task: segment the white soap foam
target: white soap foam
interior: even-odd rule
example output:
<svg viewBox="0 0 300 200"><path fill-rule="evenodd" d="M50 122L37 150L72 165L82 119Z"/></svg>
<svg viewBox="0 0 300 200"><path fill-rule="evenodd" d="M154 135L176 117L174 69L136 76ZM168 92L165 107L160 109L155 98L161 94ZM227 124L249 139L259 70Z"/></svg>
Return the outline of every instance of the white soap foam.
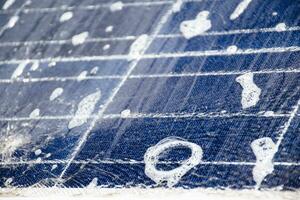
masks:
<svg viewBox="0 0 300 200"><path fill-rule="evenodd" d="M59 97L59 96L63 93L64 89L60 87L55 89L54 89L50 96L49 100L52 101Z"/></svg>
<svg viewBox="0 0 300 200"><path fill-rule="evenodd" d="M8 0L6 1L5 1L4 5L2 7L3 10L7 10L9 8L14 4L16 0Z"/></svg>
<svg viewBox="0 0 300 200"><path fill-rule="evenodd" d="M185 175L187 172L200 163L202 158L203 152L200 146L196 144L186 141L181 138L175 137L169 137L162 140L154 146L148 148L144 156L145 168L145 174L154 181L158 184L160 184L165 181L167 182L167 187L171 187L175 185L180 181L181 177ZM180 167L167 171L156 170L156 165L159 161L159 157L163 152L167 150L176 147L186 147L190 148L192 152L190 158L182 162Z"/></svg>
<svg viewBox="0 0 300 200"><path fill-rule="evenodd" d="M256 183L256 188L259 188L262 182L268 174L272 173L274 169L273 158L276 152L276 145L272 140L272 139L268 137L266 137L255 140L251 143L251 147L256 157L256 163L254 167L252 172L253 174L253 178Z"/></svg>
<svg viewBox="0 0 300 200"><path fill-rule="evenodd" d="M3 161L10 161L12 157L14 152L18 149L27 144L31 141L30 140L29 136L26 137L25 135L17 134L12 130L11 129L9 124L8 124L5 137L0 137L0 155Z"/></svg>
<svg viewBox="0 0 300 200"><path fill-rule="evenodd" d="M112 32L113 30L113 26L107 26L105 30L105 32Z"/></svg>
<svg viewBox="0 0 300 200"><path fill-rule="evenodd" d="M42 152L42 150L40 149L36 149L38 150L34 150L36 151L34 152L36 156L40 155Z"/></svg>
<svg viewBox="0 0 300 200"><path fill-rule="evenodd" d="M93 75L97 74L98 70L98 67L94 67L90 72L90 74L94 74Z"/></svg>
<svg viewBox="0 0 300 200"><path fill-rule="evenodd" d="M2 8L4 10L6 10L12 6L15 2L15 0L7 0L4 4Z"/></svg>
<svg viewBox="0 0 300 200"><path fill-rule="evenodd" d="M52 171L58 167L57 163L56 165L55 163L53 166L52 164L51 171Z"/></svg>
<svg viewBox="0 0 300 200"><path fill-rule="evenodd" d="M42 162L42 158L40 157L39 156L36 160L36 163L41 163Z"/></svg>
<svg viewBox="0 0 300 200"><path fill-rule="evenodd" d="M238 48L237 46L233 45L229 46L228 46L226 50L227 52L232 54L237 52Z"/></svg>
<svg viewBox="0 0 300 200"><path fill-rule="evenodd" d="M29 117L31 118L35 118L40 116L40 109L37 108L35 109L30 113Z"/></svg>
<svg viewBox="0 0 300 200"><path fill-rule="evenodd" d="M149 41L149 36L145 34L141 35L131 44L129 52L129 59L127 60L131 60L138 59L144 51Z"/></svg>
<svg viewBox="0 0 300 200"><path fill-rule="evenodd" d="M273 12L272 14L273 16L277 16L279 14L277 12Z"/></svg>
<svg viewBox="0 0 300 200"><path fill-rule="evenodd" d="M104 45L102 49L105 50L107 50L111 47L109 46L111 45L108 44Z"/></svg>
<svg viewBox="0 0 300 200"><path fill-rule="evenodd" d="M88 32L82 32L82 33L75 35L72 37L72 44L75 46L79 45L84 43L87 38L88 38L89 34Z"/></svg>
<svg viewBox="0 0 300 200"><path fill-rule="evenodd" d="M19 16L12 16L8 22L6 26L8 28L13 28L15 26L19 19Z"/></svg>
<svg viewBox="0 0 300 200"><path fill-rule="evenodd" d="M116 2L112 4L111 3L110 10L113 12L122 10L124 5L123 2L119 1L117 2Z"/></svg>
<svg viewBox="0 0 300 200"><path fill-rule="evenodd" d="M78 81L82 81L85 77L86 79L86 77L88 73L87 71L83 71L78 75L77 80Z"/></svg>
<svg viewBox="0 0 300 200"><path fill-rule="evenodd" d="M270 116L268 117L273 116L276 114L272 111L266 111L265 113L264 111L264 116Z"/></svg>
<svg viewBox="0 0 300 200"><path fill-rule="evenodd" d="M93 180L85 187L90 189L91 188L96 188L98 184L98 178L93 178Z"/></svg>
<svg viewBox="0 0 300 200"><path fill-rule="evenodd" d="M285 31L287 28L286 24L284 23L280 23L276 25L275 28L276 31L279 32Z"/></svg>
<svg viewBox="0 0 300 200"><path fill-rule="evenodd" d="M252 107L256 105L260 99L261 90L254 82L253 77L253 73L247 73L237 77L236 80L242 87L243 88L242 93L242 97L241 102L243 110L244 109L248 109L246 108Z"/></svg>
<svg viewBox="0 0 300 200"><path fill-rule="evenodd" d="M126 117L130 116L131 111L128 109L126 109L121 112L121 116L122 118L126 118Z"/></svg>
<svg viewBox="0 0 300 200"><path fill-rule="evenodd" d="M44 156L47 158L48 158L53 154L49 153L48 153Z"/></svg>
<svg viewBox="0 0 300 200"><path fill-rule="evenodd" d="M4 184L6 187L10 187L12 182L13 182L13 178L9 177L11 178L6 179L6 182L5 180Z"/></svg>
<svg viewBox="0 0 300 200"><path fill-rule="evenodd" d="M182 0L178 0L173 4L172 11L174 13L176 13L180 11L182 6L183 2Z"/></svg>
<svg viewBox="0 0 300 200"><path fill-rule="evenodd" d="M24 61L20 63L17 67L13 73L11 77L13 79L17 78L21 75L22 75L23 72L28 63L28 61Z"/></svg>
<svg viewBox="0 0 300 200"><path fill-rule="evenodd" d="M207 31L212 27L211 22L208 18L209 15L209 11L201 11L196 17L194 20L190 20L184 21L180 24L180 31L183 35L185 38L189 39L196 36L201 34Z"/></svg>
<svg viewBox="0 0 300 200"><path fill-rule="evenodd" d="M63 13L60 18L59 20L60 22L64 22L70 20L73 16L73 12L69 11L64 13Z"/></svg>
<svg viewBox="0 0 300 200"><path fill-rule="evenodd" d="M238 5L230 16L231 21L232 20L235 20L237 18L246 10L248 6L251 2L253 0L242 0Z"/></svg>
<svg viewBox="0 0 300 200"><path fill-rule="evenodd" d="M56 62L50 62L48 65L48 67L52 67L56 66Z"/></svg>
<svg viewBox="0 0 300 200"><path fill-rule="evenodd" d="M68 128L71 129L80 126L85 123L90 115L93 111L97 102L98 102L101 96L101 92L99 91L96 92L91 94L82 99L78 105L77 111L76 111L75 115L70 122L69 121Z"/></svg>
<svg viewBox="0 0 300 200"><path fill-rule="evenodd" d="M32 71L36 71L39 67L39 61L34 61L30 69Z"/></svg>

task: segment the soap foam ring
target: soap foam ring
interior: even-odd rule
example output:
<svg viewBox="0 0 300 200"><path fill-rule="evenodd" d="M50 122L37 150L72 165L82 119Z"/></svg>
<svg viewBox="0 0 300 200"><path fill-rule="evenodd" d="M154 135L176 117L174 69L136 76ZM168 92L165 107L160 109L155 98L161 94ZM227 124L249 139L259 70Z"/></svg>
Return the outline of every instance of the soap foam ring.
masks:
<svg viewBox="0 0 300 200"><path fill-rule="evenodd" d="M194 143L189 142L177 137L169 137L160 141L159 143L152 147L148 148L144 156L145 168L145 174L154 181L158 184L160 184L165 181L167 182L167 187L171 187L177 184L183 175L184 175L190 170L201 162L202 157L203 153L201 147ZM167 171L160 171L156 169L156 165L159 161L159 157L165 150L179 146L186 147L190 148L192 152L190 158L182 162L180 167Z"/></svg>

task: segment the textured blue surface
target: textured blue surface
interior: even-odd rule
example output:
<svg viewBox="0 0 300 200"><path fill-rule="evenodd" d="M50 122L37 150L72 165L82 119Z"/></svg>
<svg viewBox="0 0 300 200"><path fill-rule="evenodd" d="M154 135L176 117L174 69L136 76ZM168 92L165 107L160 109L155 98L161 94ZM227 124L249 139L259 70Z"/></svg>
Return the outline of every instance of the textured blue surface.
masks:
<svg viewBox="0 0 300 200"><path fill-rule="evenodd" d="M292 115L299 104L300 94L300 26L300 0L253 0L245 11L234 21L228 18L241 0L222 0L184 1L180 11L172 13L164 24L160 23L175 1L123 0L123 9L114 12L110 11L110 5L116 1L102 0L32 0L31 4L25 5L26 0L18 0L7 10L0 10L0 141L4 145L10 135L29 140L6 156L0 143L0 187L47 187L51 186L86 187L95 177L100 187L154 187L159 186L145 174L144 155L148 148L171 136L181 137L200 146L203 151L203 162L187 172L175 186L187 188L203 187L226 188L254 188L255 184L252 173L256 160L250 143L258 138L269 137L276 143L281 133L287 129L278 151L273 158L274 171L266 176L260 188L281 187L285 190L300 189L300 111ZM179 28L181 21L194 19L203 10L209 10L212 27L207 33L188 39L182 37ZM242 109L241 100L242 86L236 82L236 78L246 72L254 72L254 82L261 90L260 100L254 107ZM91 115L83 125L69 129L68 124L74 114L79 103L83 98L97 91L101 91L101 97ZM152 56L138 59L132 68L134 62L126 59L133 41L142 34L157 35L143 54L152 55L172 54L171 56L159 57ZM192 152L187 148L175 148L161 156L157 169L166 170L178 167L181 161L187 159ZM281 47L282 51L271 51L243 54L235 53L228 55L173 56L181 53L214 51L223 52L229 45L235 45L242 50ZM71 37L85 31L89 32L89 40L78 46L72 45ZM17 79L10 78L23 60L31 59ZM57 99L50 101L49 97L54 89L62 87L64 91ZM19 21L10 29L4 28L13 15L19 15ZM71 10L74 16L66 22L59 22L61 14ZM289 30L278 31L274 29L278 23L285 23ZM35 118L28 116L36 108L40 108L40 115ZM137 115L121 116L121 112L127 109ZM40 64L37 70L30 69L34 60ZM77 78L84 70L88 75L81 80ZM113 32L105 32L106 26L113 26ZM267 111L273 111L275 115L263 115ZM111 45L109 49L102 49L105 44ZM34 154L37 149L41 150L41 155ZM0 0L0 9L6 1ZM253 30L249 32L237 31L243 29ZM98 71L90 72L94 67L98 67ZM297 50L284 49L292 46Z"/></svg>

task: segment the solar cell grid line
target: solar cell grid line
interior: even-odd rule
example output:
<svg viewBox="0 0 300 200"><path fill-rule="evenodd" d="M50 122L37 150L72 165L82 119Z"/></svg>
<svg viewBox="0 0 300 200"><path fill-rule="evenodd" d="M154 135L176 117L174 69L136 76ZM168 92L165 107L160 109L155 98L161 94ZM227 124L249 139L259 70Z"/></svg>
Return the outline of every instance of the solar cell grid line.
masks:
<svg viewBox="0 0 300 200"><path fill-rule="evenodd" d="M133 113L125 117L120 114L105 114L100 118L98 119L126 119L147 118L193 118L191 117L198 118L220 118L243 117L263 117L270 118L283 117L287 117L291 116L289 114L281 113L273 113L271 114L267 111L261 111L258 113L221 113L223 112L217 113L201 113L197 112L193 113L142 113ZM26 117L22 117L0 118L0 121L8 122L9 121L23 121L44 120L50 120L71 119L75 118L80 119L96 119L98 115L78 116L70 115L67 115L63 116L48 116Z"/></svg>
<svg viewBox="0 0 300 200"><path fill-rule="evenodd" d="M278 31L276 27L272 28L268 28L248 29L235 30L221 31L217 31L205 32L198 35L201 36L214 36L223 35L242 34L246 34L264 32L268 33L269 32L273 32ZM72 43L72 42L71 38L70 40L46 40L34 41L12 42L0 42L0 47L3 46L3 47L12 46L20 46L18 45L27 46L36 45L40 44L44 45L46 44L50 45L55 44L63 44ZM89 38L84 41L84 43L99 42L112 41L116 41L133 40L137 39L140 35L136 36L132 36L114 37L102 38L104 37L94 38ZM184 37L180 34L159 34L153 38L155 38L156 39L163 38L165 39L180 38ZM298 31L300 30L300 26L292 26L294 27L289 27L282 31L280 32ZM154 36L149 35L150 39Z"/></svg>
<svg viewBox="0 0 300 200"><path fill-rule="evenodd" d="M242 29L238 30L220 31L215 31L205 32L198 35L201 36L212 36L225 35L240 34L244 34L257 33L264 32L268 33L269 32L274 32L278 30L275 28L259 28L257 29ZM41 44L60 44L71 43L71 40L42 40L40 41L35 41L13 42L2 42L1 41L0 46L14 46L23 45L27 46ZM140 36L126 36L122 37L113 37L105 38L101 37L97 38L89 38L83 43L95 42L112 41L133 40L137 39ZM171 38L180 38L184 37L180 34L160 34L155 37L155 39L163 38L167 39ZM289 27L282 31L280 32L298 31L300 30L300 26L292 26L294 27ZM151 34L149 37L152 38Z"/></svg>
<svg viewBox="0 0 300 200"><path fill-rule="evenodd" d="M288 130L292 122L297 115L300 105L300 98L297 103L294 107L294 108L290 114L290 117L289 118L285 124L282 130L282 131L279 135L278 140L277 140L275 149L278 151L280 145L284 139L284 137Z"/></svg>
<svg viewBox="0 0 300 200"><path fill-rule="evenodd" d="M144 161L132 160L74 160L75 165L76 164L127 164L131 165L138 164L144 164ZM68 160L48 160L37 163L36 160L31 160L27 161L22 161L0 162L0 167L1 165L6 166L12 165L37 164L64 164L68 162ZM252 166L255 165L255 162L235 162L219 161L213 162L207 161L203 161L199 164L202 165L248 165ZM300 163L280 162L274 162L275 167L276 166L299 166L300 164ZM177 164L181 164L181 162L167 161L160 161L159 164L172 164L176 163Z"/></svg>
<svg viewBox="0 0 300 200"><path fill-rule="evenodd" d="M289 46L287 47L275 47L271 48L249 49L240 49L233 53L226 50L218 50L196 51L192 51L172 53L147 54L141 55L140 58L141 59L168 58L194 57L212 56L216 56L229 55L229 56L238 55L259 54L264 53L275 53L292 52L296 52L300 51L300 46ZM53 57L37 59L27 58L29 59L22 59L0 60L0 65L7 64L18 64L24 62L33 62L37 61L41 63L50 62L67 62L90 61L113 60L127 60L132 57L129 55L113 55L103 56L93 56L71 57Z"/></svg>
<svg viewBox="0 0 300 200"><path fill-rule="evenodd" d="M132 62L130 67L126 73L125 77L123 78L119 84L113 91L110 97L104 105L99 111L98 114L98 118L94 119L90 124L90 126L88 130L84 133L79 142L75 148L73 153L69 161L62 172L59 177L59 180L63 178L67 170L70 166L72 162L75 158L79 152L86 141L87 138L90 133L90 132L94 127L99 117L101 117L104 113L106 109L110 104L113 100L116 95L125 82L132 72L137 65L141 57L150 45L153 40L154 39L147 39L147 41L143 49L138 57ZM163 25L167 22L168 18L172 15L172 7L170 7L165 14L161 17L160 21L154 31L153 35L159 34L160 31Z"/></svg>
<svg viewBox="0 0 300 200"><path fill-rule="evenodd" d="M63 11L82 10L96 10L104 8L110 8L113 3L114 3L118 1L113 1L109 3L103 3L91 5L80 6L65 6L63 5L59 7L46 7L48 8L43 7L29 8L23 10L22 12L27 13L32 13L36 12L40 13L51 12ZM135 1L129 2L131 1L126 2L126 1L122 3L123 8L124 7L137 7L150 6L154 6L169 5L177 1L175 0L163 0L159 1L155 0L145 0L143 1ZM222 1L220 0L182 0L182 2L194 2L213 1ZM9 9L5 10L1 10L0 13L10 13L14 11L14 9Z"/></svg>
<svg viewBox="0 0 300 200"><path fill-rule="evenodd" d="M157 78L162 77L160 78L173 77L188 77L211 76L222 76L239 75L247 73L260 74L265 74L296 73L300 73L300 69L296 68L297 69L280 69L270 70L252 71L248 70L236 71L226 71L204 72L186 73L182 73L148 74L143 74L131 75L127 78L129 79L133 79L152 78ZM25 84L27 83L40 82L63 82L72 80L73 81L78 81L78 76L70 76L66 77L52 77L30 78L26 78L4 79L0 79L0 84L3 83L12 83L21 82ZM102 76L86 76L82 78L79 79L82 80L92 80L113 79L121 79L125 77L121 75L104 75Z"/></svg>

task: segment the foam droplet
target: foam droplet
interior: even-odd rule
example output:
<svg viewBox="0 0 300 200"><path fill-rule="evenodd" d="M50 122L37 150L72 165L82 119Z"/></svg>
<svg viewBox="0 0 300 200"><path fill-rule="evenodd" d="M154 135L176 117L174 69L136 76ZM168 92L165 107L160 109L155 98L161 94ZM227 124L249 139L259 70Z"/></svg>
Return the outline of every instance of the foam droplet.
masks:
<svg viewBox="0 0 300 200"><path fill-rule="evenodd" d="M91 94L82 99L78 105L78 108L74 116L70 122L69 121L68 128L71 129L80 126L86 122L90 115L93 111L97 102L98 102L101 96L101 92L99 91L96 92Z"/></svg>
<svg viewBox="0 0 300 200"><path fill-rule="evenodd" d="M89 33L87 32L83 32L77 35L74 35L72 38L72 44L75 46L82 44L83 44L88 37Z"/></svg>
<svg viewBox="0 0 300 200"><path fill-rule="evenodd" d="M63 13L63 15L61 15L60 20L58 21L63 22L70 20L73 16L73 12L70 11L68 12Z"/></svg>
<svg viewBox="0 0 300 200"><path fill-rule="evenodd" d="M286 24L284 23L280 23L276 25L275 28L277 32L281 32L286 30L287 28Z"/></svg>
<svg viewBox="0 0 300 200"><path fill-rule="evenodd" d="M63 92L64 91L63 88L57 88L54 90L53 91L50 96L49 100L52 101L59 97Z"/></svg>
<svg viewBox="0 0 300 200"><path fill-rule="evenodd" d="M116 2L112 4L111 3L110 9L112 12L119 11L123 9L124 4L120 1Z"/></svg>
<svg viewBox="0 0 300 200"><path fill-rule="evenodd" d="M128 58L129 62L131 60L138 59L140 55L144 52L149 40L149 36L145 34L141 35L131 44L131 46L129 52L129 60Z"/></svg>
<svg viewBox="0 0 300 200"><path fill-rule="evenodd" d="M236 78L236 80L242 87L243 88L242 93L242 97L241 102L243 110L244 109L255 106L260 99L261 90L254 82L253 77L253 73L246 73Z"/></svg>
<svg viewBox="0 0 300 200"><path fill-rule="evenodd" d="M29 116L31 118L35 118L40 116L40 109L37 108L31 112Z"/></svg>
<svg viewBox="0 0 300 200"><path fill-rule="evenodd" d="M2 8L4 10L6 10L12 6L15 2L15 0L6 0Z"/></svg>
<svg viewBox="0 0 300 200"><path fill-rule="evenodd" d="M209 11L201 11L194 20L190 20L184 21L180 24L180 30L184 37L188 39L189 39L198 35L202 34L211 28L211 22L208 18L209 14Z"/></svg>
<svg viewBox="0 0 300 200"><path fill-rule="evenodd" d="M272 173L274 169L273 158L276 152L276 145L272 140L272 139L268 137L266 137L255 140L251 143L251 147L256 157L256 163L254 167L252 172L253 174L253 178L256 183L256 188L259 188L262 182L268 174Z"/></svg>

